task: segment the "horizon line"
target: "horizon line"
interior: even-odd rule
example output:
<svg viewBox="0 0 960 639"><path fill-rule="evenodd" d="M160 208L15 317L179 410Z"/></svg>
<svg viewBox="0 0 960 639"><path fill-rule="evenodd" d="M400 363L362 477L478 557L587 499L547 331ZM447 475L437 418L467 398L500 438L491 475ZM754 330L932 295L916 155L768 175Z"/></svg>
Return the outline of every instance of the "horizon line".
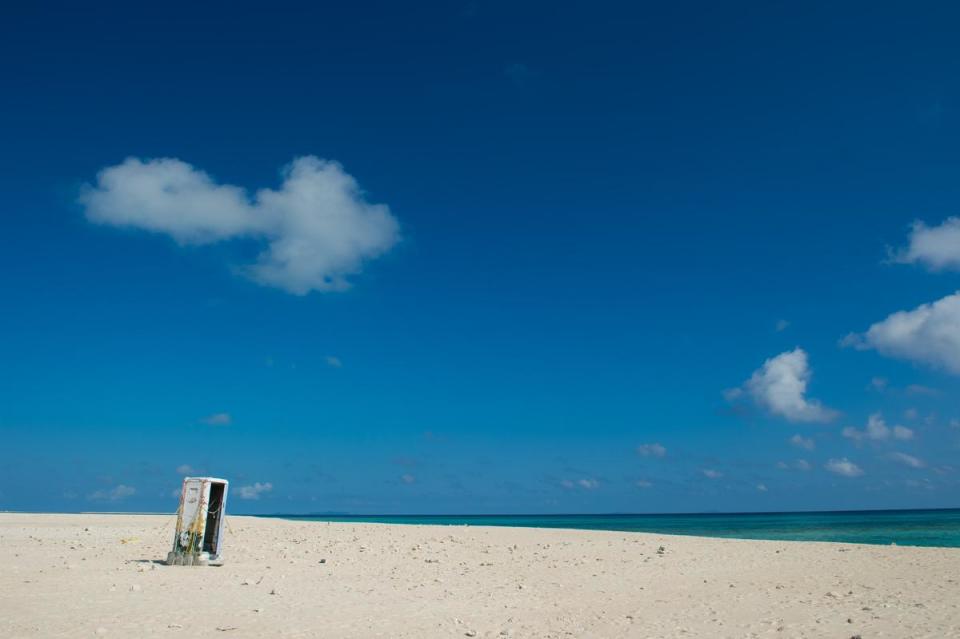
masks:
<svg viewBox="0 0 960 639"><path fill-rule="evenodd" d="M960 505L954 506L919 508L879 508L859 509L756 511L640 512L565 513L454 513L450 514L428 513L414 513L392 514L382 513L366 514L343 512L285 513L251 513L241 512L229 513L235 516L299 518L308 517L341 518L398 517L413 517L464 518L468 517L485 518L508 517L610 517L669 516L766 515L811 514L893 513L898 512L928 512L960 510ZM160 511L72 511L0 510L1 514L98 515L176 515L176 509L168 512Z"/></svg>

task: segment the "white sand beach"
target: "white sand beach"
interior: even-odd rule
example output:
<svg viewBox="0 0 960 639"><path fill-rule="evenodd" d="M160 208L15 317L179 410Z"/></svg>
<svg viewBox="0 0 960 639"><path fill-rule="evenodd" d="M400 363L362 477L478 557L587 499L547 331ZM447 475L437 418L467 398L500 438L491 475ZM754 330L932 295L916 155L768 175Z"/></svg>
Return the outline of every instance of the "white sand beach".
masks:
<svg viewBox="0 0 960 639"><path fill-rule="evenodd" d="M338 524L230 517L224 540L224 567L170 567L160 564L170 546L173 516L0 514L0 636L5 637L549 637L759 637L874 638L960 637L960 550L823 543L726 540L631 533L510 528Z"/></svg>

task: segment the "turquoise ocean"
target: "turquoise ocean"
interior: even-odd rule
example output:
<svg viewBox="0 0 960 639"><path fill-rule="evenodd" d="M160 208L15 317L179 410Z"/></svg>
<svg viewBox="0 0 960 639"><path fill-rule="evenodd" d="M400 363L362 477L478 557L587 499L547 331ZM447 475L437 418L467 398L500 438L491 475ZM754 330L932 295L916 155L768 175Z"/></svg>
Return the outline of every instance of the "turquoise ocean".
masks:
<svg viewBox="0 0 960 639"><path fill-rule="evenodd" d="M816 541L923 546L960 547L960 509L906 510L718 514L620 514L598 515L445 515L423 516L272 515L280 518L304 521L468 526L498 526L620 531L733 538L797 541Z"/></svg>

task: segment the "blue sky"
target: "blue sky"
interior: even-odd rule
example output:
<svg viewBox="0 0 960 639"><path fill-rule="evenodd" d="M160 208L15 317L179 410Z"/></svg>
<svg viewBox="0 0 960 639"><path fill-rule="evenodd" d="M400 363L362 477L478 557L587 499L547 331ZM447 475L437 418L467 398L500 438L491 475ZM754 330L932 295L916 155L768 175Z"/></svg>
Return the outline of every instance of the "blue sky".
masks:
<svg viewBox="0 0 960 639"><path fill-rule="evenodd" d="M0 14L0 158L4 196L0 212L0 508L31 510L169 510L184 472L229 477L233 512L480 513L727 511L957 506L960 468L960 105L955 5L711 3L593 3L587 8L538 3L454 3L319 5L19 6Z"/></svg>

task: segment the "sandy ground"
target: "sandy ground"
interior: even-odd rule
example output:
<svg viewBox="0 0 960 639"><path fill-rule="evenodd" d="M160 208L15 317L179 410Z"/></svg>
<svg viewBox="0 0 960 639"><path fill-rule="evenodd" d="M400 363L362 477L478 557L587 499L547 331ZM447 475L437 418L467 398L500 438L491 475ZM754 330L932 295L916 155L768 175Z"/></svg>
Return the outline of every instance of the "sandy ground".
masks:
<svg viewBox="0 0 960 639"><path fill-rule="evenodd" d="M960 637L960 550L795 542L742 541L629 533L509 528L334 524L228 517L224 567L168 567L160 564L171 544L173 516L0 514L0 637L460 637L815 637L819 638Z"/></svg>

